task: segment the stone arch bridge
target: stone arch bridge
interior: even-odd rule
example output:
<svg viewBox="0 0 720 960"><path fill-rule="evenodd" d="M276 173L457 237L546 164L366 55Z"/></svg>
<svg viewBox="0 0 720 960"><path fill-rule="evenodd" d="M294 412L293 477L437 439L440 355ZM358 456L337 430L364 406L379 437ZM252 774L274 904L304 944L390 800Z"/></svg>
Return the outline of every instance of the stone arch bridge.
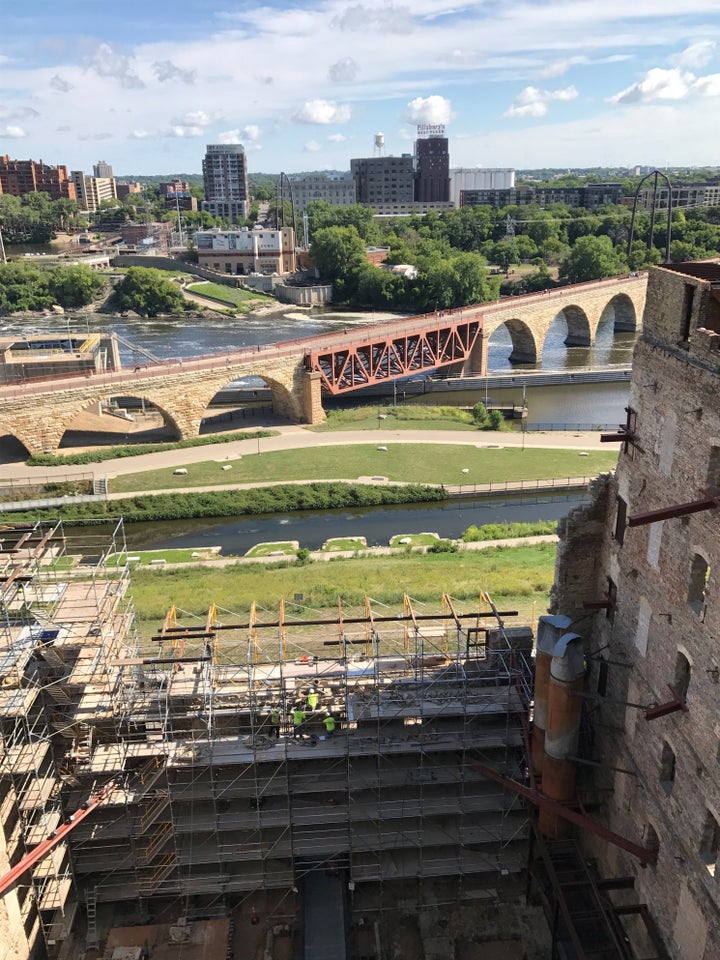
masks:
<svg viewBox="0 0 720 960"><path fill-rule="evenodd" d="M67 429L82 411L117 396L133 396L155 405L180 440L197 436L211 398L237 377L259 376L271 389L275 413L296 422L316 423L323 420L322 393L339 394L375 383L462 362L467 373L487 373L487 342L494 331L505 324L512 339L511 361L536 363L553 319L562 311L568 324L568 345L592 344L604 309L613 305L616 330L635 330L639 326L645 302L646 275L562 287L547 294L535 294L434 314L411 317L334 334L237 351L232 354L171 361L112 372L0 386L0 435L11 434L31 453L56 452Z"/></svg>

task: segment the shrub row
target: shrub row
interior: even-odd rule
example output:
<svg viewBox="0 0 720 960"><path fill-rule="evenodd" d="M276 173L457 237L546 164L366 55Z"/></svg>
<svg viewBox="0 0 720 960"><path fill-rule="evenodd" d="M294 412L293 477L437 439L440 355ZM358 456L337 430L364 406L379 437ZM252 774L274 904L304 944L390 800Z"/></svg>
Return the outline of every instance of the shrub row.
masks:
<svg viewBox="0 0 720 960"><path fill-rule="evenodd" d="M228 434L212 434L164 444L143 444L117 447L68 455L37 454L29 457L25 463L29 466L50 466L79 465L173 450L275 436L277 431L264 430Z"/></svg>
<svg viewBox="0 0 720 960"><path fill-rule="evenodd" d="M310 483L303 485L276 486L244 490L210 491L201 493L144 495L100 503L74 504L52 508L52 515L66 521L98 519L122 516L126 522L172 520L280 513L299 511L438 501L446 499L444 488L418 485L380 487L338 483ZM35 511L13 514L13 519L21 520L32 519L42 515L42 511Z"/></svg>
<svg viewBox="0 0 720 960"><path fill-rule="evenodd" d="M463 542L480 542L504 539L555 534L557 530L557 521L538 521L536 522L520 522L501 524L487 524L479 527L471 524L462 535Z"/></svg>

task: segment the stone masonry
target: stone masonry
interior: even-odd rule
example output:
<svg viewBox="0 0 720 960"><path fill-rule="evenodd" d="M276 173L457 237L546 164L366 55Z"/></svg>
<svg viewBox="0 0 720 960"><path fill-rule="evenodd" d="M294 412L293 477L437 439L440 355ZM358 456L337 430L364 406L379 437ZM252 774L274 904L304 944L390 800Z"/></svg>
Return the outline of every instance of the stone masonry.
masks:
<svg viewBox="0 0 720 960"><path fill-rule="evenodd" d="M586 835L586 851L597 857L604 877L633 876L638 900L647 904L671 957L681 960L716 960L720 955L720 591L720 511L711 509L629 527L626 518L720 495L720 264L701 263L651 269L642 332L634 357L629 423L634 439L620 455L616 476L597 483L591 507L573 513L562 525L552 611L576 618L575 630L586 636L590 668L585 691L598 697L587 702L593 738L594 786L604 798L602 820L616 833L659 852L657 866L644 867L618 847ZM668 685L687 697L686 708L648 721L643 706L669 703L675 696ZM657 956L640 929L628 924L634 956ZM582 602L610 598L611 608L589 614Z"/></svg>

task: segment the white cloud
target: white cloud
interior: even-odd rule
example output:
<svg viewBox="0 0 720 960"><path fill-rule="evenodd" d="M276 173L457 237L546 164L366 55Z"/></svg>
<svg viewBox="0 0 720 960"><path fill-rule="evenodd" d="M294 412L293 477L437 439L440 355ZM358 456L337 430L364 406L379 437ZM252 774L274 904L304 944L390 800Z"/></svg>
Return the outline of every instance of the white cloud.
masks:
<svg viewBox="0 0 720 960"><path fill-rule="evenodd" d="M0 127L0 136L10 139L20 139L26 137L26 132L22 127L14 125L7 125L3 127Z"/></svg>
<svg viewBox="0 0 720 960"><path fill-rule="evenodd" d="M322 148L321 144L315 140L310 140L304 144L304 151L310 153L315 153L319 152Z"/></svg>
<svg viewBox="0 0 720 960"><path fill-rule="evenodd" d="M555 78L563 75L575 65L586 64L590 61L586 56L576 56L554 61L541 70L539 76L546 79Z"/></svg>
<svg viewBox="0 0 720 960"><path fill-rule="evenodd" d="M713 97L720 95L720 74L712 74L697 78L693 73L675 68L653 68L640 80L609 98L609 102L617 104L636 103L645 103L661 100L684 100L692 96Z"/></svg>
<svg viewBox="0 0 720 960"><path fill-rule="evenodd" d="M328 71L328 76L329 80L335 83L352 83L356 78L359 71L359 66L352 57L347 56L331 65Z"/></svg>
<svg viewBox="0 0 720 960"><path fill-rule="evenodd" d="M548 111L548 104L552 101L569 101L577 98L578 92L574 86L568 87L553 91L543 90L529 85L518 94L510 107L504 112L503 117L538 117L545 116Z"/></svg>
<svg viewBox="0 0 720 960"><path fill-rule="evenodd" d="M5 121L29 118L33 119L41 116L40 112L31 107L17 105L0 106L0 121Z"/></svg>
<svg viewBox="0 0 720 960"><path fill-rule="evenodd" d="M315 99L307 102L293 114L292 119L295 123L312 124L320 124L324 125L336 123L344 123L349 121L351 117L351 110L349 106L322 99Z"/></svg>
<svg viewBox="0 0 720 960"><path fill-rule="evenodd" d="M408 122L414 124L448 124L453 118L450 100L438 95L433 95L425 98L418 97L407 104L405 117Z"/></svg>
<svg viewBox="0 0 720 960"><path fill-rule="evenodd" d="M56 74L50 79L50 87L55 90L62 93L66 93L74 89L74 86L60 76Z"/></svg>
<svg viewBox="0 0 720 960"><path fill-rule="evenodd" d="M160 135L165 137L176 138L186 138L199 137L203 135L205 129L201 126L193 125L174 124Z"/></svg>
<svg viewBox="0 0 720 960"><path fill-rule="evenodd" d="M128 139L135 140L143 140L148 138L149 134L146 130L140 129L133 129L128 135Z"/></svg>
<svg viewBox="0 0 720 960"><path fill-rule="evenodd" d="M404 34L411 31L415 25L410 7L404 6L396 6L391 2L384 6L375 6L368 4L355 4L347 7L343 13L332 21L332 26L337 29L353 32L360 32Z"/></svg>
<svg viewBox="0 0 720 960"><path fill-rule="evenodd" d="M196 70L181 68L170 60L164 60L153 63L152 68L158 81L162 83L175 80L191 85L195 82L197 75Z"/></svg>
<svg viewBox="0 0 720 960"><path fill-rule="evenodd" d="M345 142L348 138L344 134L340 133L335 133L327 136L327 140L331 142L338 143Z"/></svg>
<svg viewBox="0 0 720 960"><path fill-rule="evenodd" d="M717 45L716 41L708 40L704 40L692 44L682 51L671 57L670 61L674 67L681 69L693 70L707 65L714 57Z"/></svg>
<svg viewBox="0 0 720 960"><path fill-rule="evenodd" d="M217 120L222 118L216 114L210 114L203 110L197 110L186 113L183 117L174 119L173 124L179 126L206 127Z"/></svg>
<svg viewBox="0 0 720 960"><path fill-rule="evenodd" d="M101 43L86 61L87 66L101 77L117 79L122 87L126 89L142 89L145 85L138 75L133 71L130 65L132 59L132 55L122 53L116 50L108 43Z"/></svg>
<svg viewBox="0 0 720 960"><path fill-rule="evenodd" d="M243 128L236 128L219 133L217 141L222 144L253 144L255 149L260 149L260 145L257 142L261 135L262 131L258 126L251 124Z"/></svg>

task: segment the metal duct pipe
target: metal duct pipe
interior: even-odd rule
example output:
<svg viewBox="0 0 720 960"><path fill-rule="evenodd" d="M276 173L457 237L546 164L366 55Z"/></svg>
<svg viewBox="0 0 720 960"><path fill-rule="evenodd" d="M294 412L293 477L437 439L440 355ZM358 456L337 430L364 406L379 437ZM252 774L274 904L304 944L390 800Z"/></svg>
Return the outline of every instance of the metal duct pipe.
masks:
<svg viewBox="0 0 720 960"><path fill-rule="evenodd" d="M582 704L581 698L577 694L582 691L584 683L584 655L582 639L578 634L566 633L556 643L550 667L550 677L548 691L548 708L543 765L542 791L545 795L557 801L566 802L574 799L576 771L575 764L570 758L576 754L578 743ZM543 835L551 839L563 839L571 832L568 822L547 810L541 808L539 816L539 828Z"/></svg>
<svg viewBox="0 0 720 960"><path fill-rule="evenodd" d="M534 689L534 706L531 747L532 757L532 769L534 774L542 776L543 762L545 747L545 733L547 725L548 695L550 676L550 668L554 649L558 640L571 624L571 619L563 615L556 616L541 616L538 621Z"/></svg>

